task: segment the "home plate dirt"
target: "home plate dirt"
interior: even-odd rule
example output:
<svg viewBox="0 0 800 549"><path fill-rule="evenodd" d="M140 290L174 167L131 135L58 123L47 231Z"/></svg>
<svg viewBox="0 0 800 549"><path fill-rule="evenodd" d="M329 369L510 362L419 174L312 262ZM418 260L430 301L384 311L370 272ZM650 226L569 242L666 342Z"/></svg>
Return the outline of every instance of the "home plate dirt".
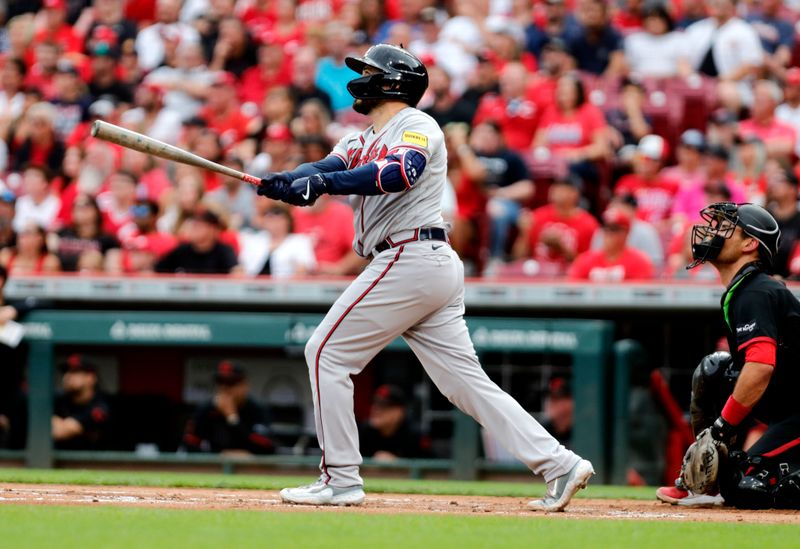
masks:
<svg viewBox="0 0 800 549"><path fill-rule="evenodd" d="M528 510L526 504L528 500L514 497L456 496L388 494L368 494L366 504L356 507L325 507L284 505L276 491L178 488L94 486L27 484L0 484L0 504L79 505L91 506L108 505L184 509L241 509L274 512L307 512L312 511L393 514L399 513L537 517L546 515ZM668 505L655 501L599 499L575 499L565 512L549 515L574 519L645 520L800 524L800 511L746 511L731 509L689 509Z"/></svg>

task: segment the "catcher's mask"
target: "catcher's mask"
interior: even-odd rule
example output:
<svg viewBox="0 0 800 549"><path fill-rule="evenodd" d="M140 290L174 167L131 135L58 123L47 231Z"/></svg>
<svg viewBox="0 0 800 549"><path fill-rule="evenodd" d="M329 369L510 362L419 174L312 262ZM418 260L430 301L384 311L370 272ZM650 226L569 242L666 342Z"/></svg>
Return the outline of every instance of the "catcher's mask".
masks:
<svg viewBox="0 0 800 549"><path fill-rule="evenodd" d="M692 229L691 238L693 261L685 268L690 269L698 265L717 258L726 241L734 234L736 227L741 227L744 233L758 241L759 258L766 268L770 268L777 252L781 233L776 220L762 207L752 204L738 204L727 202L710 204L700 212L701 217L706 223L705 225L695 224Z"/></svg>
<svg viewBox="0 0 800 549"><path fill-rule="evenodd" d="M424 64L415 56L403 48L386 44L378 44L370 48L363 57L347 57L345 61L349 68L360 74L367 66L379 71L372 74L361 76L350 81L347 85L348 92L355 98L353 106L356 111L365 115L382 101L391 100L404 102L413 107L417 105L428 85L428 74Z"/></svg>

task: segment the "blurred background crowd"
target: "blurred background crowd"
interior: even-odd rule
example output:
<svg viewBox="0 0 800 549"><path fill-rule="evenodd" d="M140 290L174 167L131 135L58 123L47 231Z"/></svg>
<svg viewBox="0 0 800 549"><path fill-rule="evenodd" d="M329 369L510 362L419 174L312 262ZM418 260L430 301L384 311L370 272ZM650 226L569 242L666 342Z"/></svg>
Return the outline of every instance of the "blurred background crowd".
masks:
<svg viewBox="0 0 800 549"><path fill-rule="evenodd" d="M190 167L169 163L90 138L91 121L102 118L258 176L323 158L344 134L366 127L366 119L352 110L345 84L355 76L343 62L378 41L404 45L427 63L431 84L419 106L444 128L448 150L450 187L442 205L453 243L473 277L538 277L611 282L639 279L715 279L709 269L684 270L690 260L689 231L704 204L726 200L765 204L782 225L783 240L775 271L783 277L800 276L800 215L797 208L800 107L800 54L795 37L800 5L796 0L646 0L136 0L6 0L0 37L0 263L11 275L50 272L113 273L204 273L275 277L358 274L365 261L352 252L352 213L347 203L325 196L309 209L289 208L259 197L243 182Z"/></svg>

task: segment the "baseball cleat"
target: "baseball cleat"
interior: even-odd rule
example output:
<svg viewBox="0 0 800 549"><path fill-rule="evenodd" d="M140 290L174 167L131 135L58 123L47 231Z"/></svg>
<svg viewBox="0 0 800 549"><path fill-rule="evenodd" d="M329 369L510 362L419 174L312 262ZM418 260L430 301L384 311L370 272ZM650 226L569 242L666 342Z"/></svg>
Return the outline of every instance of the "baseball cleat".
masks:
<svg viewBox="0 0 800 549"><path fill-rule="evenodd" d="M656 492L657 499L663 502L679 506L701 508L715 507L724 505L724 498L720 495L696 494L690 491L673 486L666 486L659 488Z"/></svg>
<svg viewBox="0 0 800 549"><path fill-rule="evenodd" d="M679 488L676 486L662 486L656 490L656 498L664 503L668 503L676 506L680 500L687 497L690 491Z"/></svg>
<svg viewBox="0 0 800 549"><path fill-rule="evenodd" d="M312 505L332 505L339 506L360 505L365 500L365 494L362 486L340 487L336 487L325 483L320 479L314 483L309 485L296 488L286 488L280 491L281 498L285 503Z"/></svg>
<svg viewBox="0 0 800 549"><path fill-rule="evenodd" d="M580 459L567 474L561 476L547 483L548 487L547 495L541 499L531 501L528 505L534 510L540 511L553 512L563 511L578 490L586 487L590 478L595 473L592 464L588 460Z"/></svg>

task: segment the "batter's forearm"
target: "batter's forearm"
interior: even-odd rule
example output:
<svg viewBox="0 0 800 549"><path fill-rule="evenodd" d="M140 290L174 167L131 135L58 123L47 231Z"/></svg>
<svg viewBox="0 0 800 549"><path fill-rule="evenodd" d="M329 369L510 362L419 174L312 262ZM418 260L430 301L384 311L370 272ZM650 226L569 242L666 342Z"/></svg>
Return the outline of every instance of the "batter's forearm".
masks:
<svg viewBox="0 0 800 549"><path fill-rule="evenodd" d="M290 180L294 180L320 173L338 172L346 168L345 161L337 155L330 155L320 161L309 163L305 163L298 166L293 170L288 173Z"/></svg>

